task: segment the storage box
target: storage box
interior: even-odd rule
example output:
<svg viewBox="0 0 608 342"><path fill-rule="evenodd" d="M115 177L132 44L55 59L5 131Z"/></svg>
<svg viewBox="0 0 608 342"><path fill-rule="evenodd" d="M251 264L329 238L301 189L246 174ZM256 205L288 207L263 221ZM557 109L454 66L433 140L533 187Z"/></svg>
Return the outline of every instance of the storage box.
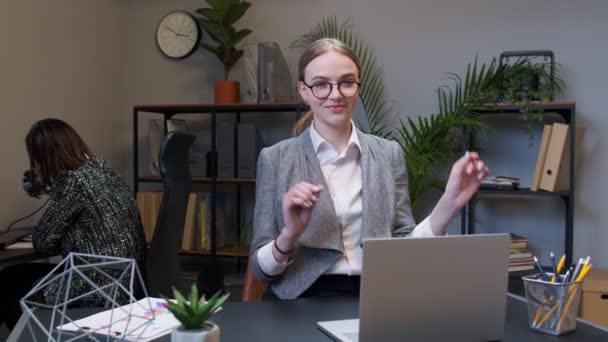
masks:
<svg viewBox="0 0 608 342"><path fill-rule="evenodd" d="M608 270L592 269L590 271L583 281L582 299L579 314L583 319L589 320L599 324L608 326Z"/></svg>

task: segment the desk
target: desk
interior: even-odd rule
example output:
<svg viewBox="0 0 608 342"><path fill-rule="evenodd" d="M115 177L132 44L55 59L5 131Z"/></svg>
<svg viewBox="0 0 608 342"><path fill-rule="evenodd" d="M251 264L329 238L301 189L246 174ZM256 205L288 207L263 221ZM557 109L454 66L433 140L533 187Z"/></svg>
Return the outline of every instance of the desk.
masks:
<svg viewBox="0 0 608 342"><path fill-rule="evenodd" d="M4 249L0 250L0 268L6 267L31 261L48 257L38 253L32 248L26 248L24 249Z"/></svg>
<svg viewBox="0 0 608 342"><path fill-rule="evenodd" d="M358 310L358 299L339 298L334 300L320 299L301 299L283 302L261 302L253 303L231 302L225 303L223 312L213 317L213 321L221 325L221 342L244 341L287 341L294 342L325 341L329 342L333 340L316 327L316 321L356 318ZM608 340L608 331L602 329L583 322L577 322L577 332L559 338L530 330L527 325L527 313L525 303L519 297L509 296L508 301L504 341L530 341L534 342L551 341L570 342L575 341L596 342ZM77 309L70 312L72 318L82 318L96 311L91 309ZM19 332L15 331L13 336L17 337L16 341L33 341L27 329L18 336ZM157 341L169 342L171 336L167 335ZM41 334L38 340L43 339ZM50 315L43 316L48 319Z"/></svg>

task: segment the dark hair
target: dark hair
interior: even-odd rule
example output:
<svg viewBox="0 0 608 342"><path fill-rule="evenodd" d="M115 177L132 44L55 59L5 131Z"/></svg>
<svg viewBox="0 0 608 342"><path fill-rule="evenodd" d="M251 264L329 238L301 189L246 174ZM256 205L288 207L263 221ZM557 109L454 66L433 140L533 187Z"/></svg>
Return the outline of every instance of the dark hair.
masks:
<svg viewBox="0 0 608 342"><path fill-rule="evenodd" d="M359 76L361 73L361 65L355 53L343 42L337 39L329 38L322 38L317 40L308 46L300 58L298 66L298 77L299 81L304 82L305 80L305 70L310 62L319 56L328 52L333 51L341 54L351 59L355 63ZM311 123L313 119L313 114L309 111L297 122L293 130L293 135L298 135L304 131Z"/></svg>
<svg viewBox="0 0 608 342"><path fill-rule="evenodd" d="M71 126L62 120L51 118L47 118L39 121L33 124L28 133L25 139L26 146L30 161L31 177L30 181L34 182L35 177L40 176L44 187L51 187L61 172L68 170L75 170L84 164L92 154L83 140Z"/></svg>

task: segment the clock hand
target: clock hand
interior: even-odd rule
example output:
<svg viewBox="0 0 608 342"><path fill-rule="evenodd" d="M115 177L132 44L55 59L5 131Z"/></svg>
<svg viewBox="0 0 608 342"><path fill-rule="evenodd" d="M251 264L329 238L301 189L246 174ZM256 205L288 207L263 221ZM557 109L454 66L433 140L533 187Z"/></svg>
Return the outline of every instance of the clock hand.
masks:
<svg viewBox="0 0 608 342"><path fill-rule="evenodd" d="M179 33L173 29L169 26L168 25L164 25L164 27L165 27L172 32L177 36L180 37L187 37L187 35L184 35Z"/></svg>

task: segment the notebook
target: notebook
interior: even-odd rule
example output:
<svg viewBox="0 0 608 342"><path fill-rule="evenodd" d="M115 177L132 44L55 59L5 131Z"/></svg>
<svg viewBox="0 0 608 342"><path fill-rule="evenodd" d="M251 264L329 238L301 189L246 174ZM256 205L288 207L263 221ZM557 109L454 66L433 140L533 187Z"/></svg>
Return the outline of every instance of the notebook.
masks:
<svg viewBox="0 0 608 342"><path fill-rule="evenodd" d="M319 328L337 341L476 341L499 340L503 337L506 311L509 253L510 240L508 234L480 234L423 238L404 238L372 239L364 241L359 313L359 319L317 322Z"/></svg>
<svg viewBox="0 0 608 342"><path fill-rule="evenodd" d="M25 227L15 228L8 231L8 232L4 231L0 232L0 249L3 249L10 245L23 239L32 234L35 227L31 226L32 227Z"/></svg>

